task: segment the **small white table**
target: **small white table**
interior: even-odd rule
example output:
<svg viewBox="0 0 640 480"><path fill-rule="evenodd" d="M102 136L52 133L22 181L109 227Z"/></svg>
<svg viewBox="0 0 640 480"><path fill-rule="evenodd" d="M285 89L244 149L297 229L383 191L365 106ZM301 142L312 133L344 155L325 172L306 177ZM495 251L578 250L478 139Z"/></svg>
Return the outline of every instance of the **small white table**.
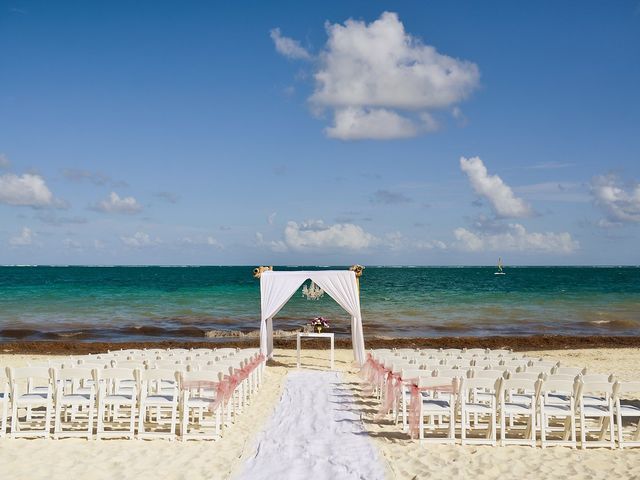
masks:
<svg viewBox="0 0 640 480"><path fill-rule="evenodd" d="M334 333L297 333L297 368L300 368L300 360L301 342L301 338L330 338L330 369L333 370L334 366Z"/></svg>

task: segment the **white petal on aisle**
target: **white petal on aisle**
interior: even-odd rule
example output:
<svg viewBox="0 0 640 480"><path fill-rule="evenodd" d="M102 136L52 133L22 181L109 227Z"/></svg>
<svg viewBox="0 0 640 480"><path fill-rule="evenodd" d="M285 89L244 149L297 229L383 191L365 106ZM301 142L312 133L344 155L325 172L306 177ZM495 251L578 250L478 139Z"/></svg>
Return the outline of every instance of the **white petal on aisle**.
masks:
<svg viewBox="0 0 640 480"><path fill-rule="evenodd" d="M379 460L378 455L362 424L359 411L354 404L354 399L348 386L341 383L341 375L336 372L291 372L287 377L282 397L266 427L258 436L255 456L248 460L238 479L251 480L265 479L274 480L322 479L333 480L360 479L375 480L384 478L384 467Z"/></svg>

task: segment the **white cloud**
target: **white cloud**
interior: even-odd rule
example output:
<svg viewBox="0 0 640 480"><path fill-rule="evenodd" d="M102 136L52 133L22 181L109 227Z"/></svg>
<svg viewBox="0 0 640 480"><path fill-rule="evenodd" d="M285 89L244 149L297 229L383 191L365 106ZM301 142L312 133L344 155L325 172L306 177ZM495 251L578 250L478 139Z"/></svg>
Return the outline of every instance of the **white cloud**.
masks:
<svg viewBox="0 0 640 480"><path fill-rule="evenodd" d="M463 228L457 228L454 232L457 247L463 250L474 252L483 251L511 251L538 252L556 254L569 254L579 249L579 243L573 239L569 233L565 232L559 233L547 232L543 233L527 232L524 226L517 224L510 224L503 233L475 233Z"/></svg>
<svg viewBox="0 0 640 480"><path fill-rule="evenodd" d="M425 44L419 39L405 32L404 26L395 13L385 12L376 20L370 23L349 19L343 24L326 24L328 39L316 65L314 74L315 88L309 100L314 110L319 113L328 108L332 111L334 124L324 131L330 137L346 140L406 138L435 130L438 124L429 112L438 109L448 109L467 98L479 85L479 69L474 63L438 53L434 47Z"/></svg>
<svg viewBox="0 0 640 480"><path fill-rule="evenodd" d="M14 236L9 239L9 244L12 246L27 246L33 244L34 240L35 233L31 229L27 227L23 227L21 231L18 235Z"/></svg>
<svg viewBox="0 0 640 480"><path fill-rule="evenodd" d="M138 248L154 246L159 244L160 240L156 238L152 238L149 234L142 232L137 232L131 236L121 236L120 239L123 243L125 245L129 247Z"/></svg>
<svg viewBox="0 0 640 480"><path fill-rule="evenodd" d="M380 108L345 107L334 109L334 122L332 126L326 128L325 132L328 137L347 140L376 139L380 140L406 138L416 136L420 127L411 120L391 110Z"/></svg>
<svg viewBox="0 0 640 480"><path fill-rule="evenodd" d="M93 244L93 245L96 250L100 250L105 248L105 243L98 239L94 239Z"/></svg>
<svg viewBox="0 0 640 480"><path fill-rule="evenodd" d="M11 165L11 163L7 156L4 154L0 154L0 168L1 168L5 169L10 167Z"/></svg>
<svg viewBox="0 0 640 480"><path fill-rule="evenodd" d="M288 251L288 247L282 240L274 241L265 241L264 236L261 232L256 232L255 236L256 240L255 242L256 246L261 247L267 247L273 251L281 253Z"/></svg>
<svg viewBox="0 0 640 480"><path fill-rule="evenodd" d="M413 247L419 250L430 250L437 249L444 250L448 248L446 243L439 240L419 240L414 242Z"/></svg>
<svg viewBox="0 0 640 480"><path fill-rule="evenodd" d="M511 188L497 175L489 175L487 170L482 160L478 157L468 158L460 157L460 166L462 170L467 176L475 192L489 201L495 212L499 217L508 218L517 218L530 216L533 213L531 207L521 199L515 196Z"/></svg>
<svg viewBox="0 0 640 480"><path fill-rule="evenodd" d="M311 54L303 47L300 44L297 40L282 36L281 32L279 28L275 28L270 31L270 36L274 43L277 52L286 57L292 59L298 59L307 60L311 59Z"/></svg>
<svg viewBox="0 0 640 480"><path fill-rule="evenodd" d="M109 197L96 205L94 209L106 213L121 213L132 214L140 212L142 208L135 198L131 196L125 197L120 197L116 192L111 192Z"/></svg>
<svg viewBox="0 0 640 480"><path fill-rule="evenodd" d="M331 225L326 225L322 220L310 220L310 221L298 223L293 221L288 222L284 232L284 243L293 250L318 250L340 248L351 250L365 249L374 245L376 241L375 237L357 225L346 223L338 223Z"/></svg>
<svg viewBox="0 0 640 480"><path fill-rule="evenodd" d="M613 175L596 176L591 183L591 192L595 202L605 213L609 221L613 223L631 223L640 222L640 182L626 190L618 183L618 179Z"/></svg>
<svg viewBox="0 0 640 480"><path fill-rule="evenodd" d="M36 174L24 174L19 176L11 173L0 175L0 203L3 203L16 206L27 206L37 208L52 206L61 206L59 201L56 200L42 177Z"/></svg>

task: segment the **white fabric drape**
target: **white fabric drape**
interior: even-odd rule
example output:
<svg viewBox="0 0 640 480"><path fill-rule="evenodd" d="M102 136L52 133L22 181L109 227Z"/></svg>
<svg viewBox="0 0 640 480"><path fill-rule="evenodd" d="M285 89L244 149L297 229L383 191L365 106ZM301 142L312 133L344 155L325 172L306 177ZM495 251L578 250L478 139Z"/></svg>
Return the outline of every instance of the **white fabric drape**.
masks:
<svg viewBox="0 0 640 480"><path fill-rule="evenodd" d="M288 271L282 272L266 271L261 274L261 352L268 357L272 356L273 346L273 329L272 322L273 318L306 280L311 279L351 315L351 326L354 357L358 364L363 365L365 356L358 286L354 272L348 270L340 271L328 271Z"/></svg>

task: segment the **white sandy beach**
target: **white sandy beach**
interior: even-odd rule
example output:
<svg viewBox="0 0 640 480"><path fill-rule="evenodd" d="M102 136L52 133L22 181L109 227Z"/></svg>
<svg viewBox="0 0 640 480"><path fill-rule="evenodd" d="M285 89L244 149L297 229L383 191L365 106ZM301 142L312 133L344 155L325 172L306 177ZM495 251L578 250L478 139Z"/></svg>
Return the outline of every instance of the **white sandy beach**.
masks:
<svg viewBox="0 0 640 480"><path fill-rule="evenodd" d="M224 479L242 476L251 463L256 463L256 448L278 407L288 371L295 371L295 350L276 350L276 364L267 368L264 386L246 410L218 441L171 442L163 440L144 441L114 440L89 441L76 439L48 440L0 439L0 463L3 478L20 479L64 479L73 478L110 479ZM435 478L519 478L640 478L640 448L623 450L593 449L586 451L560 447L544 449L524 447L454 446L421 445L411 440L390 422L373 421L373 414L378 406L368 397L362 397L356 370L352 365L350 350L336 350L336 369L341 372L344 385L353 389L354 405L360 407L367 433L366 439L374 448L386 479ZM614 372L623 380L640 379L640 349L594 349L538 352L538 355L560 360L564 365L587 366L593 372ZM303 350L302 360L305 370L320 371L327 367L328 351ZM25 365L29 360L48 358L44 356L14 355L1 355L0 360L1 367Z"/></svg>

